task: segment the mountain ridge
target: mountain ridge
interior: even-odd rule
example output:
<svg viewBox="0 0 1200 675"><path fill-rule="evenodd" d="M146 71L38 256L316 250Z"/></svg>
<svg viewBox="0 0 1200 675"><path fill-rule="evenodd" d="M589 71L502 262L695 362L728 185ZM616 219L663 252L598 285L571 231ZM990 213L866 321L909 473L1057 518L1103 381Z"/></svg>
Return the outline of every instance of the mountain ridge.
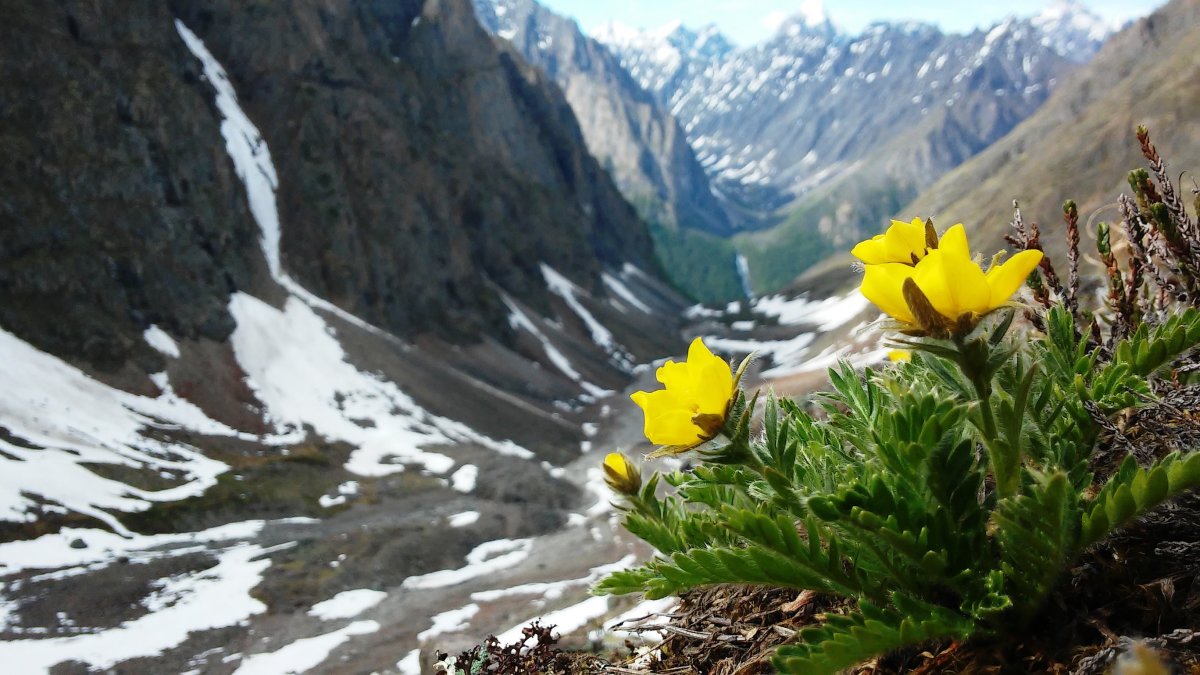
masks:
<svg viewBox="0 0 1200 675"><path fill-rule="evenodd" d="M676 113L719 190L749 211L759 213L757 229L737 235L734 245L749 258L759 293L786 285L801 269L865 233L948 170L989 145L1035 110L1074 63L1060 55L1039 27L1070 23L1073 12L1059 11L1058 21L1009 18L986 30L952 35L918 22L876 23L855 34L844 33L826 21L812 25L801 17L788 20L772 38L752 46L734 49L712 29L693 31L681 27L668 34L606 32L610 45L632 73Z"/></svg>

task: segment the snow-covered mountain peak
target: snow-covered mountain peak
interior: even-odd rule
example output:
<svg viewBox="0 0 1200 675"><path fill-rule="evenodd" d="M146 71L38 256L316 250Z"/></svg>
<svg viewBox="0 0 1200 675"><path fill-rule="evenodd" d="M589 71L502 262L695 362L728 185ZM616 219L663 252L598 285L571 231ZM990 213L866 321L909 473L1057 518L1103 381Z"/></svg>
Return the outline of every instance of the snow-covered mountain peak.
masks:
<svg viewBox="0 0 1200 675"><path fill-rule="evenodd" d="M1041 12L1030 19L1030 24L1042 34L1042 44L1049 47L1062 56L1076 62L1085 62L1098 50L1100 46L1119 26L1101 17L1077 0L1055 0Z"/></svg>
<svg viewBox="0 0 1200 675"><path fill-rule="evenodd" d="M779 16L777 21L768 20L769 23L777 23L774 39L807 36L831 37L839 32L824 9L824 2L820 0L806 0L797 12L788 16Z"/></svg>

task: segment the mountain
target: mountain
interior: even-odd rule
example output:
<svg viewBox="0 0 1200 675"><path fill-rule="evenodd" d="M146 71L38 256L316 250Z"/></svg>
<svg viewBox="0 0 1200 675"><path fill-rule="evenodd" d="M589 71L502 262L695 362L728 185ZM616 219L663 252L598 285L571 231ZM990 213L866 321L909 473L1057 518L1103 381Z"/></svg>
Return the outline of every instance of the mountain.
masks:
<svg viewBox="0 0 1200 675"><path fill-rule="evenodd" d="M662 281L649 232L587 147L560 88L487 36L467 0L341 0L166 2L123 6L68 0L12 3L0 28L0 145L8 159L0 169L0 558L0 660L23 672L87 669L158 672L251 670L308 671L349 640L337 661L353 673L390 669L420 642L444 592L397 591L407 579L454 568L557 528L592 507L593 427L647 360L680 349L677 317L684 301ZM331 611L321 602L364 591L372 603ZM337 627L376 602L379 615ZM571 520L600 527L600 512Z"/></svg>
<svg viewBox="0 0 1200 675"><path fill-rule="evenodd" d="M630 76L620 62L604 45L582 33L575 22L554 13L532 0L473 0L481 24L559 85L574 112L590 150L610 173L624 195L651 225L658 252L668 275L680 287L701 300L722 301L741 296L732 247L717 238L730 236L739 226L700 165L682 129L670 112Z"/></svg>
<svg viewBox="0 0 1200 675"><path fill-rule="evenodd" d="M483 27L510 43L528 63L541 69L562 88L577 117L591 152L607 167L624 194L652 220L675 226L680 225L719 234L730 234L732 227L676 120L644 89L636 83L604 45L584 35L573 21L552 12L532 0L475 0L475 9Z"/></svg>
<svg viewBox="0 0 1200 675"><path fill-rule="evenodd" d="M1100 48L1108 37L1120 27L1108 22L1076 0L1055 0L1052 4L1031 19L1031 24L1043 34L1042 42L1062 56L1077 63L1086 63Z"/></svg>
<svg viewBox="0 0 1200 675"><path fill-rule="evenodd" d="M1113 37L1088 65L1068 76L1040 110L991 147L942 178L899 212L906 214L933 214L946 224L962 221L984 231L974 245L981 249L1000 247L1012 216L1012 200L1019 200L1025 220L1042 223L1043 240L1054 255L1064 254L1061 202L1070 199L1077 201L1082 223L1094 220L1119 221L1119 214L1111 207L1119 193L1129 192L1125 177L1129 170L1146 166L1133 134L1137 124L1148 125L1152 140L1168 161L1168 171L1176 181L1180 172L1200 167L1200 93L1193 83L1200 81L1200 65L1194 57L1200 46L1200 0L1174 0L1150 16L1136 22Z"/></svg>
<svg viewBox="0 0 1200 675"><path fill-rule="evenodd" d="M1200 78L1200 65L1193 56L1200 47L1200 0L1176 0L1113 35L1090 63L1067 75L1041 108L997 142L949 173L889 215L894 218L932 216L940 230L962 221L970 232L972 248L981 254L1009 248L1003 237L1010 232L1014 199L1020 203L1024 221L1040 223L1041 241L1061 273L1066 262L1066 245L1061 206L1068 198L1077 202L1081 224L1120 220L1115 204L1118 195L1128 192L1127 171L1147 165L1133 133L1137 125L1145 123L1186 203L1192 203L1191 183L1179 180L1179 173L1200 165L1200 93L1193 84ZM853 297L861 276L846 246L809 268L790 288L787 295L833 303L843 297ZM1103 273L1095 264L1094 230L1083 233L1084 275ZM862 338L861 331L844 329L817 337L835 345ZM713 331L736 344L751 339L745 332ZM879 315L873 308L855 318L869 322ZM788 391L788 382L772 382L777 389ZM804 357L815 347L806 341Z"/></svg>
<svg viewBox="0 0 1200 675"><path fill-rule="evenodd" d="M607 31L601 35L635 76L676 114L719 190L746 210L760 214L762 233L740 234L736 245L748 258L757 291L779 287L832 250L854 240L953 167L987 147L1039 107L1062 76L1074 66L1041 28L1070 24L1075 10L1060 12L1056 21L1011 18L987 30L958 36L920 23L875 23L856 36L841 32L829 22L798 16L784 23L771 40L736 50L711 29L695 32L680 28L666 35Z"/></svg>

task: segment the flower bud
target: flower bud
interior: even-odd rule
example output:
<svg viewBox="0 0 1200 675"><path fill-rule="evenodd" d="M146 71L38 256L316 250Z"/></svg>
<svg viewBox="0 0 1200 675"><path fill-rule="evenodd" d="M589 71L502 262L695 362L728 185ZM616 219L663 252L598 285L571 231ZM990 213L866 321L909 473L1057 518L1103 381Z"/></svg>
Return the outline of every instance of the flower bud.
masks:
<svg viewBox="0 0 1200 675"><path fill-rule="evenodd" d="M603 464L606 484L616 492L631 496L637 495L641 487L641 478L639 470L621 453L609 453L605 458Z"/></svg>

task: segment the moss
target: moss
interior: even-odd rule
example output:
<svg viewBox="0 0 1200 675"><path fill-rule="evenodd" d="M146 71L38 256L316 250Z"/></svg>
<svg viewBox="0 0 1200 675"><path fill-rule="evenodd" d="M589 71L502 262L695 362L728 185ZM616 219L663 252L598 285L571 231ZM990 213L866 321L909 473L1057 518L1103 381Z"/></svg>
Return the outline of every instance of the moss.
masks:
<svg viewBox="0 0 1200 675"><path fill-rule="evenodd" d="M138 489L150 491L157 491L179 486L185 482L182 477L173 472L167 472L143 466L137 467L117 464L99 463L79 463L84 467L101 477L120 482Z"/></svg>
<svg viewBox="0 0 1200 675"><path fill-rule="evenodd" d="M175 502L156 503L146 511L121 515L122 522L131 529L148 534L200 529L236 519L302 516L326 516L349 507L343 506L324 508L317 502L321 496L335 492L336 486L353 477L340 466L345 461L347 450L340 446L321 446L306 444L291 448L288 455L267 457L247 457L217 478L217 483L201 495Z"/></svg>

